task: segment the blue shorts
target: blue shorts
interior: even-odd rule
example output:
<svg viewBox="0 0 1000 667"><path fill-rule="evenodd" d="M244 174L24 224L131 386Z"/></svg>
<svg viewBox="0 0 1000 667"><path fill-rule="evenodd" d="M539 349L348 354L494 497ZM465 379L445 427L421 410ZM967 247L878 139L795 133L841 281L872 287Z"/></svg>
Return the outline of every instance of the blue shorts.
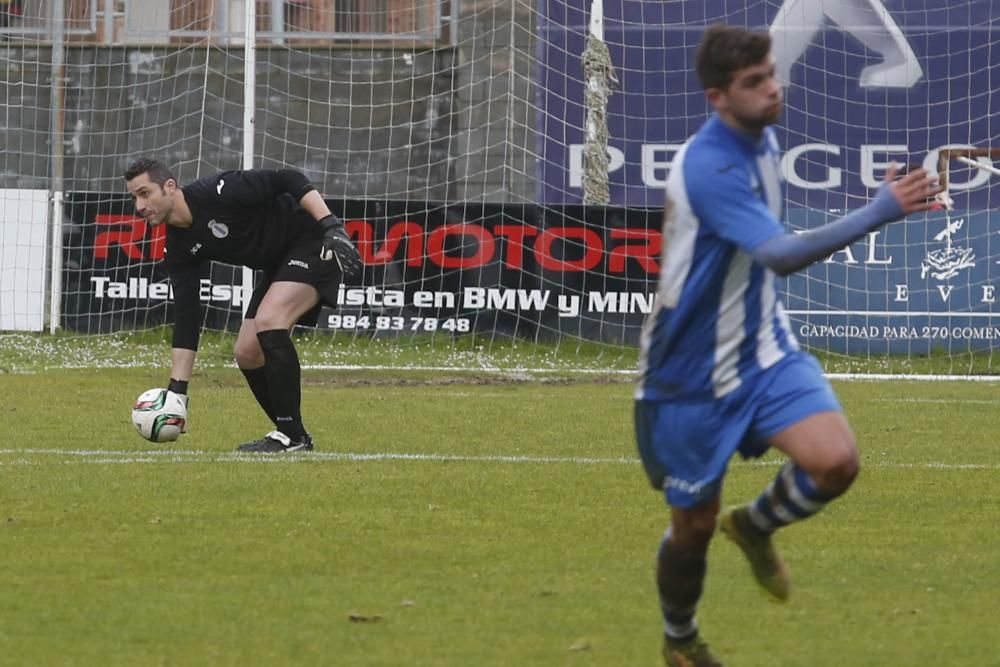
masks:
<svg viewBox="0 0 1000 667"><path fill-rule="evenodd" d="M737 450L744 458L762 456L768 449L767 439L813 414L842 410L817 361L810 354L794 353L720 399L691 400L681 399L667 401L639 400L635 402L635 422L639 453L652 486L664 491L669 505L688 509L709 500L719 494L729 460Z"/></svg>

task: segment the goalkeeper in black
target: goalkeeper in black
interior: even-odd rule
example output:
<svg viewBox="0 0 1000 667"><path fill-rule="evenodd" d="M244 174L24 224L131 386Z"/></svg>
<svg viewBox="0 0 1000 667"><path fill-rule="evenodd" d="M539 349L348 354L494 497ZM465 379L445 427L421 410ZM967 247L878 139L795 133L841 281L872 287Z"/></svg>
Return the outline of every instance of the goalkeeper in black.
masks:
<svg viewBox="0 0 1000 667"><path fill-rule="evenodd" d="M150 226L167 224L165 262L172 285L175 310L169 390L186 397L198 345L201 325L200 268L205 262L216 261L263 271L264 277L254 289L234 347L235 359L254 396L276 428L260 439L238 446L239 452L284 452L314 449L301 417L301 368L289 331L297 324L314 325L323 302L335 307L340 282L361 272L361 259L339 219L332 214L320 194L302 173L293 169L226 171L180 187L167 166L156 159L141 158L129 165L124 175L137 212Z"/></svg>

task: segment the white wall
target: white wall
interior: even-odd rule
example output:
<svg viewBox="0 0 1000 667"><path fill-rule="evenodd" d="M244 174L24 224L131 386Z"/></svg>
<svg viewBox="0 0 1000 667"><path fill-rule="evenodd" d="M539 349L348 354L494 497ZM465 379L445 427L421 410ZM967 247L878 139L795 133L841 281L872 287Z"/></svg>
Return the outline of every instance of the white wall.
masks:
<svg viewBox="0 0 1000 667"><path fill-rule="evenodd" d="M0 331L20 330L25 331L41 331L44 326L46 292L47 256L48 190L0 189Z"/></svg>

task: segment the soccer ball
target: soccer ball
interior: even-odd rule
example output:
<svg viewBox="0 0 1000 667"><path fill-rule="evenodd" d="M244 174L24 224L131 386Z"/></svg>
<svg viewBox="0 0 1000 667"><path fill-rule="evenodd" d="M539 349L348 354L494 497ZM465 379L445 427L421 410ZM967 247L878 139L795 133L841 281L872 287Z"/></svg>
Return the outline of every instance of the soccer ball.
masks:
<svg viewBox="0 0 1000 667"><path fill-rule="evenodd" d="M160 443L176 440L186 426L187 410L183 400L176 394L160 387L144 391L136 400L132 410L132 423L139 434L148 441Z"/></svg>

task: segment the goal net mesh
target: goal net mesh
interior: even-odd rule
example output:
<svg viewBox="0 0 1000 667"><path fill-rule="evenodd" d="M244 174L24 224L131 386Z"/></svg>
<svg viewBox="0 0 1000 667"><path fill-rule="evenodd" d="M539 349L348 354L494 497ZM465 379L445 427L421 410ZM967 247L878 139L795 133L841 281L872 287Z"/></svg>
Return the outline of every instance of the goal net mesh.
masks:
<svg viewBox="0 0 1000 667"><path fill-rule="evenodd" d="M778 75L786 84L786 105L778 130L786 182L786 218L792 231L811 229L869 201L890 161L947 173L952 206L890 225L783 282L784 302L797 337L835 372L990 373L1000 326L994 313L1000 248L996 248L994 146L1000 146L1000 84L991 73L1000 58L1000 12L987 0L929 3L922 0L602 0L268 0L255 2L253 67L246 62L246 2L220 0L8 0L0 3L0 206L0 331L61 331L64 337L104 340L118 332L157 330L172 320L168 283L161 267L164 233L135 218L121 175L131 159L148 154L167 162L182 183L242 166L299 168L318 186L357 242L366 266L363 277L343 286L339 308L325 308L311 338L336 363L499 365L512 348L520 350L512 365L631 368L641 325L656 296L664 183L674 154L710 113L692 68L694 52L704 27L716 22L771 31ZM204 325L209 329L236 331L248 287L239 268L212 264L203 275ZM243 109L252 98L254 123L248 126Z"/></svg>

